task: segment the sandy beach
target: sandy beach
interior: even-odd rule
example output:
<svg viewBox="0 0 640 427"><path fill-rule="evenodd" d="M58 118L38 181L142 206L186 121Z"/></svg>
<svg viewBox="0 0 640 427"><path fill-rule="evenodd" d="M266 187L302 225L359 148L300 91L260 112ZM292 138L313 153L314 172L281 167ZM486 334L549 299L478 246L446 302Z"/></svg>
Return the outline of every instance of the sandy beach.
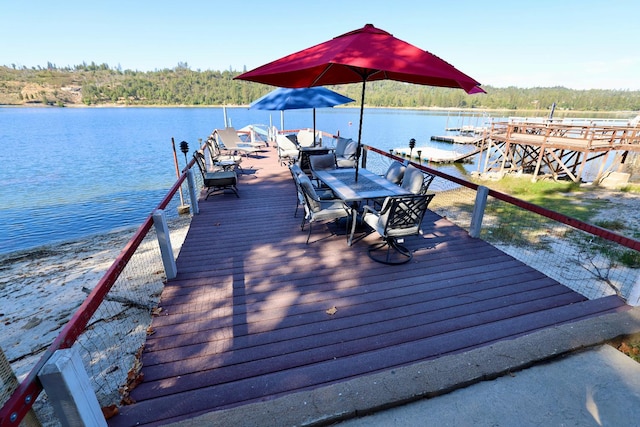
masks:
<svg viewBox="0 0 640 427"><path fill-rule="evenodd" d="M3 332L0 337L0 345L19 380L29 372L87 296L90 291L100 280L135 232L135 227L74 241L11 253L0 256L0 319L3 325ZM119 404L121 397L117 389L125 383L127 374L133 365L136 350L143 345L151 318L150 311L112 302L105 312L116 312L120 315L97 314L91 323L122 323L112 328L129 331L124 338L119 333L111 340L106 339L97 344L107 347L100 352L116 355L107 358L99 367L102 384L97 395L101 405ZM170 226L174 253L178 253L188 229L190 218L186 216L172 221ZM162 289L164 276L159 272L158 276L144 279L153 282L145 284L145 289L153 289L156 303ZM57 425L55 421L49 421L51 408L40 400L36 405L37 413L45 425ZM145 251L145 245L157 245L153 238L142 242L141 248Z"/></svg>

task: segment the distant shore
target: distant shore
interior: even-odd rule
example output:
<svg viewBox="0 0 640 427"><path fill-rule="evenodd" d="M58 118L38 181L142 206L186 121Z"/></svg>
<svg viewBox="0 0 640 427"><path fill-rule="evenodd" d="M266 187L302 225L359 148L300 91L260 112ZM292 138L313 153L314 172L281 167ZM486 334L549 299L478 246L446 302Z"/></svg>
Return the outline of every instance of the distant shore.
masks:
<svg viewBox="0 0 640 427"><path fill-rule="evenodd" d="M191 108L195 109L218 108L249 108L249 105L148 105L129 105L116 103L87 105L85 104L66 104L62 106L52 105L44 105L41 103L25 104L0 104L0 108L90 108L94 109L107 108ZM527 115L531 115L543 117L547 117L550 111L547 109L518 109L520 110L506 109L470 108L438 107L391 107L369 106L365 105L365 109L385 109L427 111L458 112L483 113L514 113L509 116ZM571 116L578 117L601 116L611 116L623 119L627 118L631 119L640 113L640 111L625 110L615 111L571 110L556 110L554 115L560 117ZM337 106L333 109L344 108L359 108L359 106Z"/></svg>

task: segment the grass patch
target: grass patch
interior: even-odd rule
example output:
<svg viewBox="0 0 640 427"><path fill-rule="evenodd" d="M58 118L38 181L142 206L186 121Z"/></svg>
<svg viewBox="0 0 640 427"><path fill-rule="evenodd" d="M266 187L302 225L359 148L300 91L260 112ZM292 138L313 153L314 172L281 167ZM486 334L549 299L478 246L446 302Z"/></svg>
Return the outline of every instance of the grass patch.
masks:
<svg viewBox="0 0 640 427"><path fill-rule="evenodd" d="M580 194L597 191L597 189L585 188L573 182L543 180L534 183L528 178L506 176L502 179L489 185L493 189L577 219L594 224L606 229L624 234L627 225L621 220L606 220L593 222L593 218L602 211L613 206L609 200L597 198L581 198ZM554 233L554 222L507 203L491 199L485 213L493 218L492 225L485 230L488 241L502 242L521 247L531 247L539 250L548 248L549 237ZM629 267L640 268L640 254L636 251L625 249L599 238L586 241L575 241L578 245L591 248L592 253L601 253L614 262Z"/></svg>
<svg viewBox="0 0 640 427"><path fill-rule="evenodd" d="M601 199L594 199L582 200L571 195L577 193L584 193L591 190L585 188L574 182L545 180L532 183L529 178L522 178L507 176L502 179L487 185L492 189L521 199L577 219L587 222L601 210L606 208L611 202Z"/></svg>
<svg viewBox="0 0 640 427"><path fill-rule="evenodd" d="M632 193L640 193L640 184L630 184L623 186L620 190L621 192Z"/></svg>

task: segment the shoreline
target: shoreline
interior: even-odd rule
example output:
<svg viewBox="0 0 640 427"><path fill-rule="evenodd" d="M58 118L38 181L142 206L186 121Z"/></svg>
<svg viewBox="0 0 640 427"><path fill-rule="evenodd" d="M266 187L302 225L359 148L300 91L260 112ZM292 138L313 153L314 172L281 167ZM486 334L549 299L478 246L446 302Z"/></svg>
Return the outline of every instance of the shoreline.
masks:
<svg viewBox="0 0 640 427"><path fill-rule="evenodd" d="M93 109L110 108L191 108L195 109L218 108L248 108L249 105L185 105L181 104L177 105L141 105L107 104L90 105L82 104L66 104L62 106L50 105L39 104L0 104L0 108L89 108ZM548 117L549 109L501 109L479 108L436 107L400 107L378 106L367 106L365 102L365 109L390 109L414 111L431 111L454 112L483 112L496 113L505 112L524 113L528 114L533 113ZM561 116L579 114L608 115L629 115L631 119L640 112L640 110L614 110L610 111L596 110L556 110L554 115ZM334 109L360 108L356 106L335 106Z"/></svg>

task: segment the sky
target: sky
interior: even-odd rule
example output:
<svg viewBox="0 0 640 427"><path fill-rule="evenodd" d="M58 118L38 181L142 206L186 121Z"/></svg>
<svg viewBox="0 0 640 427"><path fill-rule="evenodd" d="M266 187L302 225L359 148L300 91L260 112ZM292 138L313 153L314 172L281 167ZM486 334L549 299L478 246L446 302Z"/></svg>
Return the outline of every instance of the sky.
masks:
<svg viewBox="0 0 640 427"><path fill-rule="evenodd" d="M562 86L573 89L607 89L640 90L640 0L539 0L535 1L469 0L324 0L320 1L290 0L180 0L114 0L98 2L71 0L36 0L24 1L2 0L0 10L0 66L46 66L49 62L61 67L93 62L130 70L149 71L175 67L184 62L193 70L249 70L289 54L320 43L369 23L442 58L484 85L521 88Z"/></svg>

